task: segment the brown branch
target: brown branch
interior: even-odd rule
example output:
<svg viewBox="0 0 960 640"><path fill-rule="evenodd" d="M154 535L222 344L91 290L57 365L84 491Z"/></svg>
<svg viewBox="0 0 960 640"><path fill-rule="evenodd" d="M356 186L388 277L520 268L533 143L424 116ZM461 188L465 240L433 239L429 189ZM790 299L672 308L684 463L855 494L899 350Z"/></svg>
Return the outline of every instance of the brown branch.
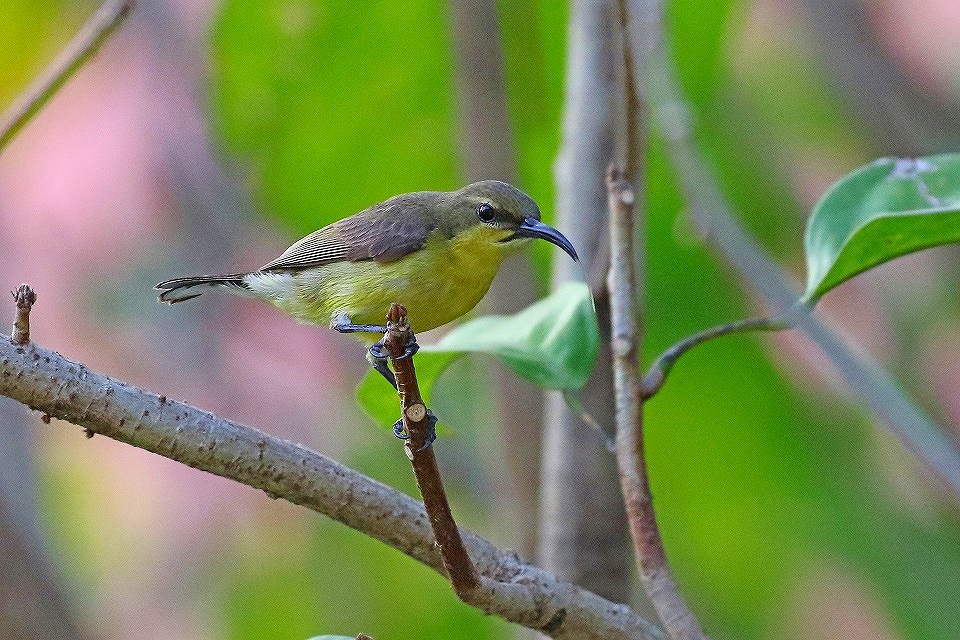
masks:
<svg viewBox="0 0 960 640"><path fill-rule="evenodd" d="M420 393L412 356L403 358L407 346L414 338L408 322L406 309L402 305L392 304L389 312L387 330L384 343L396 376L404 428L409 437L405 446L440 553L444 568L458 597L469 604L479 586L479 579L475 568L465 548L448 502L432 447L427 447L429 427L428 412Z"/></svg>
<svg viewBox="0 0 960 640"><path fill-rule="evenodd" d="M645 246L643 210L635 219L638 195L630 180L642 184L645 145L646 105L643 82L637 72L648 65L655 35L642 20L648 19L641 3L619 0L617 4L621 40L620 53L623 63L623 105L626 128L621 150L624 166L610 166L606 181L609 218L610 263L607 280L610 313L612 362L616 409L616 456L618 471L639 573L646 592L661 621L673 640L706 640L707 636L680 593L669 566L655 514L646 464L643 436L643 393L638 354L643 339L642 312L638 312L638 299L643 300Z"/></svg>
<svg viewBox="0 0 960 640"><path fill-rule="evenodd" d="M442 573L443 567L423 505L408 496L302 446L108 377L32 343L22 346L0 338L0 393L47 415L79 425L95 433L150 451L187 465L234 480L328 516L379 540ZM480 585L472 595L470 604L485 612L564 640L663 639L663 631L623 605L615 604L520 559L515 553L502 550L471 532L462 532L462 537L480 577Z"/></svg>
<svg viewBox="0 0 960 640"><path fill-rule="evenodd" d="M16 319L13 325L11 336L12 341L18 345L26 345L30 340L30 314L33 304L35 304L37 298L36 294L28 284L22 284L17 290L11 292L16 304L17 312Z"/></svg>
<svg viewBox="0 0 960 640"><path fill-rule="evenodd" d="M15 136L84 63L90 59L130 12L134 4L133 0L107 0L73 38L44 71L10 106L0 117L0 152Z"/></svg>
<svg viewBox="0 0 960 640"><path fill-rule="evenodd" d="M616 393L616 455L623 494L640 575L646 591L663 624L674 640L703 640L707 638L700 625L680 594L667 561L653 506L644 454L641 388L638 359L638 335L636 315L634 260L633 243L635 192L620 168L611 167L607 179L610 215L611 263L608 280L611 315L614 382Z"/></svg>

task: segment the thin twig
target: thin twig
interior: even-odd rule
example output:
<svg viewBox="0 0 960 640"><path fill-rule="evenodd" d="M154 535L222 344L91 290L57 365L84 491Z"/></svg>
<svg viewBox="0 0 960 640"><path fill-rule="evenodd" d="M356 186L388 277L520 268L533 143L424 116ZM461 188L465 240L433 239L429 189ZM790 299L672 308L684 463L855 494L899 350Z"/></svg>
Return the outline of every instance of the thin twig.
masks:
<svg viewBox="0 0 960 640"><path fill-rule="evenodd" d="M134 0L107 0L42 73L8 108L0 118L0 152L4 149L7 145L26 124L48 101L57 91L82 65L90 59L130 12L134 4Z"/></svg>
<svg viewBox="0 0 960 640"><path fill-rule="evenodd" d="M33 343L21 347L8 340L0 340L0 393L50 417L71 422L90 431L147 450L198 469L226 477L333 518L400 551L441 573L444 569L423 505L406 495L304 447L108 377ZM485 612L565 640L605 640L610 639L663 640L663 631L625 606L614 603L521 560L514 552L501 550L473 533L462 531L462 537L481 579L470 605Z"/></svg>
<svg viewBox="0 0 960 640"><path fill-rule="evenodd" d="M580 394L586 406L599 423L613 426L614 396L610 371L608 312L604 282L609 263L606 200L603 178L616 144L617 127L620 121L619 78L615 72L621 54L616 29L616 6L608 0L579 0L571 3L566 41L565 84L561 146L554 165L556 189L555 221L578 249L586 274L574 262L556 259L552 267L553 285L572 280L586 280L595 299L601 338L596 367ZM634 573L629 563L622 562L631 552L615 461L608 451L584 437L580 414L570 410L560 394L547 394L541 481L541 501L539 558L544 565L575 582L617 601L628 602L634 593Z"/></svg>
<svg viewBox="0 0 960 640"><path fill-rule="evenodd" d="M611 248L611 264L608 280L608 289L610 298L614 381L616 392L616 454L621 483L640 575L647 594L669 634L675 640L703 640L707 638L696 618L680 594L667 560L653 506L644 452L641 390L638 356L633 242L632 244L635 192L619 168L611 167L607 180L610 212Z"/></svg>
<svg viewBox="0 0 960 640"><path fill-rule="evenodd" d="M470 602L479 586L479 577L462 541L459 530L453 517L440 475L433 448L426 448L429 426L428 412L420 393L412 356L403 358L406 347L413 338L404 306L394 303L390 308L384 344L390 356L396 379L401 402L401 410L404 429L410 438L406 441L406 448L443 563L444 568L458 597L465 602Z"/></svg>
<svg viewBox="0 0 960 640"><path fill-rule="evenodd" d="M16 318L12 328L11 337L12 341L18 345L27 345L30 341L30 312L37 299L36 292L27 284L22 284L17 290L11 292L14 299L17 311Z"/></svg>
<svg viewBox="0 0 960 640"><path fill-rule="evenodd" d="M566 390L561 394L568 407L573 413L580 417L581 421L595 434L601 444L611 453L616 453L616 447L613 439L608 433L606 428L585 408L580 397L578 390Z"/></svg>
<svg viewBox="0 0 960 640"><path fill-rule="evenodd" d="M793 328L793 325L785 320L772 317L763 317L740 320L712 327L691 335L674 344L662 353L653 363L643 378L641 390L643 400L646 401L660 391L677 360L691 349L710 340L727 335L752 331L779 331Z"/></svg>

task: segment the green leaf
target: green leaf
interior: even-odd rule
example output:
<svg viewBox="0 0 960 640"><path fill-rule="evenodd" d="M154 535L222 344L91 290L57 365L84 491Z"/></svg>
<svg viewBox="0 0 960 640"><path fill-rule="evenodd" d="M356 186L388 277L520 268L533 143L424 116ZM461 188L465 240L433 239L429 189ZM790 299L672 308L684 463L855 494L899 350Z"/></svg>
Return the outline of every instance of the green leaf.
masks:
<svg viewBox="0 0 960 640"><path fill-rule="evenodd" d="M916 159L880 159L854 171L832 186L816 206L808 222L805 242L808 276L803 302L812 305L826 292L859 273L900 256L923 249L960 241L960 154L946 154Z"/></svg>
<svg viewBox="0 0 960 640"><path fill-rule="evenodd" d="M480 353L496 356L518 375L544 388L558 390L573 390L581 388L592 371L599 347L599 333L588 287L581 283L569 283L560 287L546 298L511 316L485 316L470 321L453 330L435 345L424 346L415 358L418 382L426 403L430 405L430 395L434 382L453 360L466 353ZM363 379L357 389L357 403L373 420L382 425L392 424L399 412L397 394L372 370Z"/></svg>
<svg viewBox="0 0 960 640"><path fill-rule="evenodd" d="M424 349L436 353L466 352L483 353L497 356L518 375L544 388L558 390L580 389L591 372L598 351L599 333L588 287L581 283L566 283L546 298L511 316L485 316L468 322L452 331L436 345Z"/></svg>
<svg viewBox="0 0 960 640"><path fill-rule="evenodd" d="M321 636L315 636L307 640L356 640L356 636L342 636L326 635Z"/></svg>

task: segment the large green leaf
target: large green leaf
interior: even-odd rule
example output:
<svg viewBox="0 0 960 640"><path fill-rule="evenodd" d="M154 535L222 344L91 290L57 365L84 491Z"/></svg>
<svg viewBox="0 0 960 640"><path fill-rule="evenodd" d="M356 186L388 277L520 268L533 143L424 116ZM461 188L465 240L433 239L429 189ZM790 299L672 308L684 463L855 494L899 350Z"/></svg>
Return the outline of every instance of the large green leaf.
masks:
<svg viewBox="0 0 960 640"><path fill-rule="evenodd" d="M495 355L520 376L544 388L559 390L577 389L583 386L592 369L599 347L599 334L588 287L581 283L566 283L546 298L511 316L486 316L468 322L449 333L437 344L424 349L436 353L474 352Z"/></svg>
<svg viewBox="0 0 960 640"><path fill-rule="evenodd" d="M454 359L466 353L480 353L496 356L521 377L545 388L559 390L576 390L583 386L593 367L599 347L599 333L588 287L581 283L566 283L546 298L511 316L484 316L465 323L448 334L436 344L423 347L416 357L418 383L428 404L433 383ZM357 402L377 423L390 424L398 413L397 395L376 373L371 370L357 388Z"/></svg>
<svg viewBox="0 0 960 640"><path fill-rule="evenodd" d="M960 154L947 154L915 159L880 159L856 170L835 184L815 207L807 225L806 244L808 276L804 302L812 305L826 292L855 275L897 257L926 248L960 241Z"/></svg>

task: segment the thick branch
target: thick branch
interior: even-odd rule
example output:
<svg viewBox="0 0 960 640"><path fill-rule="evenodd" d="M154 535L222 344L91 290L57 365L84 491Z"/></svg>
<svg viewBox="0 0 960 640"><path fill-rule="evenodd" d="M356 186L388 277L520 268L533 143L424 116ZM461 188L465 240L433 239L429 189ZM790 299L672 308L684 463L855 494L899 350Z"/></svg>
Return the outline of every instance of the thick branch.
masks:
<svg viewBox="0 0 960 640"><path fill-rule="evenodd" d="M644 453L641 390L637 349L638 337L636 316L633 238L635 193L620 169L612 167L607 179L610 212L611 264L608 279L608 290L610 305L614 379L616 394L616 455L621 484L641 579L649 598L673 640L705 640L707 636L680 594L667 561L653 506Z"/></svg>
<svg viewBox="0 0 960 640"><path fill-rule="evenodd" d="M442 573L442 565L423 506L412 498L304 447L176 401L147 392L108 377L35 345L20 346L0 337L0 392L46 415L72 422L99 434L151 451L195 468L235 480L326 515L379 540ZM514 553L501 550L475 534L465 533L465 545L483 579L474 604L486 612L527 627L539 629L555 638L592 640L626 638L647 640L664 638L662 631L623 605L613 603L520 560Z"/></svg>
<svg viewBox="0 0 960 640"><path fill-rule="evenodd" d="M404 430L409 436L406 448L442 560L444 568L458 597L464 602L471 603L480 584L476 570L464 546L459 530L453 517L442 482L433 448L428 446L429 419L427 409L420 393L412 357L403 357L408 343L414 338L407 319L406 309L398 304L392 304L388 318L387 333L384 340L395 374L401 402L401 411Z"/></svg>
<svg viewBox="0 0 960 640"><path fill-rule="evenodd" d="M556 256L553 268L553 283L586 279L594 292L601 331L601 343L595 368L581 393L588 411L602 424L613 424L613 397L605 295L603 285L608 263L606 197L602 179L616 147L616 132L620 122L621 88L617 71L619 52L615 6L608 0L577 0L571 3L568 33L562 146L555 163L556 192L555 221L578 249L586 275L572 261ZM626 523L614 460L600 443L584 437L584 427L579 412L572 412L559 394L549 394L544 429L540 561L566 578L621 602L633 597L632 570L622 560L630 554Z"/></svg>
<svg viewBox="0 0 960 640"><path fill-rule="evenodd" d="M76 71L97 52L100 47L130 12L134 4L133 0L107 0L36 80L15 100L0 118L0 152L4 149L7 145L26 124Z"/></svg>

